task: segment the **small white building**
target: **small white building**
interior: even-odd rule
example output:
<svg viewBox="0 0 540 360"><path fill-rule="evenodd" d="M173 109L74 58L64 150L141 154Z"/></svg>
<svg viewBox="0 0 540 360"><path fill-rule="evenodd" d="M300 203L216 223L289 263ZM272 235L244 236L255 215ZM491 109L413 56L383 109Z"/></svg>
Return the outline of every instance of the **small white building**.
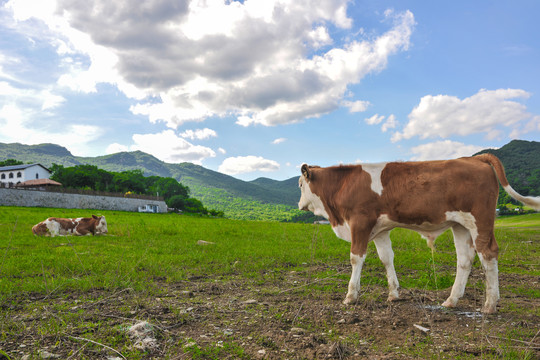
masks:
<svg viewBox="0 0 540 360"><path fill-rule="evenodd" d="M51 175L51 171L42 165L40 164L25 164L23 165L17 165L0 167L0 183L5 187L12 187L29 180L44 179L48 179Z"/></svg>
<svg viewBox="0 0 540 360"><path fill-rule="evenodd" d="M151 204L145 204L147 205L139 206L138 208L138 212L157 213L159 213L160 212L159 207L159 205Z"/></svg>

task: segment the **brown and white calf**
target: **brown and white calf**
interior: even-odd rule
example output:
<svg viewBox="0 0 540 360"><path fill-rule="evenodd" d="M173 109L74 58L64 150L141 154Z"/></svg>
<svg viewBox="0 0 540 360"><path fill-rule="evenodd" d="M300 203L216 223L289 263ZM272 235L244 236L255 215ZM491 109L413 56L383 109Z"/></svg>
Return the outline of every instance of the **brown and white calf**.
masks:
<svg viewBox="0 0 540 360"><path fill-rule="evenodd" d="M536 210L540 210L540 197L525 197L517 193L508 183L502 164L495 155L483 154L478 156L442 161L404 162L327 167L302 165L299 182L301 197L298 205L301 210L307 210L327 218L337 236L351 243L350 257L352 273L344 303L348 304L357 301L360 284L361 270L365 259L368 241L374 241L379 256L386 269L389 288L389 301L397 299L399 285L393 263L394 256L389 235L392 228L399 227L415 230L428 240L428 245L432 248L434 240L448 228L452 229L457 256L456 278L449 297L442 305L446 307L454 307L463 295L476 250L486 274L486 299L482 311L486 313L495 313L499 296L497 259L498 255L498 246L494 236L494 224L499 187L498 180L509 195Z"/></svg>
<svg viewBox="0 0 540 360"><path fill-rule="evenodd" d="M104 234L108 232L105 216L98 216L92 215L92 218L75 218L71 219L67 218L59 218L51 217L39 223L32 227L32 230L35 235L42 236L74 235L97 235Z"/></svg>

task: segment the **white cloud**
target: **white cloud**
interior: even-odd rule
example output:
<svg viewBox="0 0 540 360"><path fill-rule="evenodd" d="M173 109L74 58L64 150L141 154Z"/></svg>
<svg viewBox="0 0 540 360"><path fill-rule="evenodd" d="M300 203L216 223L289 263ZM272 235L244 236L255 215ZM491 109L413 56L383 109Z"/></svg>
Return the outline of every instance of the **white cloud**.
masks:
<svg viewBox="0 0 540 360"><path fill-rule="evenodd" d="M525 105L510 99L526 99L531 95L527 92L519 89L499 89L497 90L481 90L476 94L462 100L454 96L444 95L434 96L430 95L424 96L409 115L409 121L402 132L395 133L391 141L397 141L418 136L423 139L436 137L447 138L454 134L463 136L478 133L485 133L487 138L494 138L501 132L495 128L501 125L515 128L516 124L524 120L533 118L531 114L527 113Z"/></svg>
<svg viewBox="0 0 540 360"><path fill-rule="evenodd" d="M520 127L515 127L509 136L513 139L518 139L523 135L528 133L537 131L540 132L540 116L536 115L538 116L535 116L529 121L524 124Z"/></svg>
<svg viewBox="0 0 540 360"><path fill-rule="evenodd" d="M217 133L213 130L208 128L203 128L205 129L187 130L185 131L180 134L181 137L186 138L193 140L197 139L198 140L203 140L208 139L211 137L217 137Z"/></svg>
<svg viewBox="0 0 540 360"><path fill-rule="evenodd" d="M386 121L384 115L375 114L375 115L365 119L364 121L369 125L377 125L383 122L384 121L383 125L381 127L381 132L385 132L389 129L395 129L398 124L397 119L396 121L395 115L392 114L386 118Z"/></svg>
<svg viewBox="0 0 540 360"><path fill-rule="evenodd" d="M2 130L0 133L0 142L5 142L7 143L16 142L30 145L44 143L52 143L61 144L67 148L73 155L80 156L88 152L88 144L99 137L103 134L103 130L97 126L73 124L64 126L61 128L53 128L47 125L47 121L42 121L40 124L34 123L30 120L36 117L36 112L42 110L38 109L20 107L14 103L6 103L0 109L0 127ZM50 114L41 113L42 120L50 118Z"/></svg>
<svg viewBox="0 0 540 360"><path fill-rule="evenodd" d="M279 144L284 142L288 139L284 138L277 138L271 142L273 143L271 144Z"/></svg>
<svg viewBox="0 0 540 360"><path fill-rule="evenodd" d="M129 148L127 146L117 143L112 143L114 144L110 144L106 149L105 153L108 154L113 154L121 152L125 152L129 151Z"/></svg>
<svg viewBox="0 0 540 360"><path fill-rule="evenodd" d="M384 119L385 117L382 115L377 114L365 119L365 121L368 125L375 125L381 123Z"/></svg>
<svg viewBox="0 0 540 360"><path fill-rule="evenodd" d="M64 97L53 93L49 90L46 90L41 92L40 97L41 97L43 101L42 102L41 110L48 110L56 108L62 105L66 100Z"/></svg>
<svg viewBox="0 0 540 360"><path fill-rule="evenodd" d="M349 86L359 82L365 75L383 70L390 56L408 48L415 22L412 12L385 12L384 16L389 28L385 33L364 38L354 37L341 44L342 39L333 39L329 29L350 29L352 21L347 15L348 0L322 0L315 3L308 0L247 0L243 2L222 0L179 2L150 0L133 7L122 1L44 0L37 6L28 0L10 0L8 6L16 20L30 32L40 19L50 32L41 36L50 39L63 61L65 73L58 78L58 84L77 91L94 92L98 83L108 83L116 86L129 97L139 99L139 103L131 107L132 113L148 116L151 122L162 121L173 129L187 121L201 121L209 117L237 116L239 124L246 126L252 124L272 125L293 123L325 114L338 108ZM347 105L353 112L362 110L367 104L357 101Z"/></svg>
<svg viewBox="0 0 540 360"><path fill-rule="evenodd" d="M369 101L363 101L360 100L356 101L352 101L354 102L348 101L343 101L342 105L348 108L350 113L353 113L362 112L366 111L369 106L370 105L371 105Z"/></svg>
<svg viewBox="0 0 540 360"><path fill-rule="evenodd" d="M230 157L224 160L222 164L219 166L218 171L226 174L233 175L253 172L258 171L268 172L275 171L279 170L280 166L276 161L265 159L263 157L251 156L241 156L237 157Z"/></svg>
<svg viewBox="0 0 540 360"><path fill-rule="evenodd" d="M388 117L385 122L382 126L381 128L382 132L386 132L389 129L395 129L398 123L394 115L393 114L389 116Z"/></svg>
<svg viewBox="0 0 540 360"><path fill-rule="evenodd" d="M220 152L222 154L226 154L226 150L220 147L219 149L218 147L218 152Z"/></svg>
<svg viewBox="0 0 540 360"><path fill-rule="evenodd" d="M207 147L192 144L182 138L177 136L172 130L166 130L162 132L154 134L137 134L133 135L133 145L129 147L131 151L139 150L150 154L163 161L171 163L186 162L191 162L199 164L206 158L216 156L215 152L211 149Z"/></svg>
<svg viewBox="0 0 540 360"><path fill-rule="evenodd" d="M75 155L85 155L89 148L88 144L102 135L103 131L99 126L76 124L69 124L61 127L57 126L55 109L59 107L65 102L65 98L57 94L53 90L48 88L24 89L13 86L4 80L0 84L0 142L17 142L25 144L56 143L64 146Z"/></svg>
<svg viewBox="0 0 540 360"><path fill-rule="evenodd" d="M442 159L452 159L466 156L470 156L484 149L482 148L484 147L472 145L466 145L462 143L449 140L444 140L421 145L412 148L411 150L415 155L410 159L416 161Z"/></svg>

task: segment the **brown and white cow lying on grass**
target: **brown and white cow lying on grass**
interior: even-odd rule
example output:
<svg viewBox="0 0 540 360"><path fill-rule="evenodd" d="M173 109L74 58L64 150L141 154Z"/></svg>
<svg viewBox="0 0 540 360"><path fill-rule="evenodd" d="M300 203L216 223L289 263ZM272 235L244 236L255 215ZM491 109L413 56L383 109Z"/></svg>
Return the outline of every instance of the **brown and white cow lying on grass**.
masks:
<svg viewBox="0 0 540 360"><path fill-rule="evenodd" d="M42 236L74 235L95 235L106 234L108 231L105 216L98 216L92 215L92 218L76 218L72 219L51 217L39 223L32 227L32 230L35 235Z"/></svg>
<svg viewBox="0 0 540 360"><path fill-rule="evenodd" d="M456 278L449 297L442 305L446 307L454 307L463 295L476 250L486 274L486 299L482 310L485 314L495 312L499 297L498 274L498 246L494 236L495 212L499 190L498 180L509 195L536 210L540 210L540 197L525 197L517 193L508 183L501 161L492 154L483 154L478 156L444 161L406 162L327 167L302 165L299 182L301 197L298 205L301 210L308 210L329 220L337 236L351 243L350 257L352 272L344 304L356 302L359 293L361 270L365 259L368 241L374 241L379 256L386 269L389 288L389 301L397 299L399 285L393 263L394 256L389 235L392 228L399 227L415 230L428 240L428 245L432 248L434 240L448 228L452 229L457 256L457 267Z"/></svg>

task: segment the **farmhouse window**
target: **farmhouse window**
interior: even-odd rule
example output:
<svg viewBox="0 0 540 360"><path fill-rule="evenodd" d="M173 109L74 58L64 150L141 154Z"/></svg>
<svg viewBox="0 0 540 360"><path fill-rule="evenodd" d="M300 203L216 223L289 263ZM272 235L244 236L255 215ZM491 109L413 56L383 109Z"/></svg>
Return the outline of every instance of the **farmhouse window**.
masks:
<svg viewBox="0 0 540 360"><path fill-rule="evenodd" d="M38 179L39 179L39 175L40 174L36 173L35 178Z"/></svg>
<svg viewBox="0 0 540 360"><path fill-rule="evenodd" d="M14 176L13 175L13 173L9 173L9 177L11 180Z"/></svg>
<svg viewBox="0 0 540 360"><path fill-rule="evenodd" d="M5 174L1 174L1 179L5 179L5 177L6 179Z"/></svg>
<svg viewBox="0 0 540 360"><path fill-rule="evenodd" d="M17 178L21 178L22 177L22 173L20 172L17 173Z"/></svg>

